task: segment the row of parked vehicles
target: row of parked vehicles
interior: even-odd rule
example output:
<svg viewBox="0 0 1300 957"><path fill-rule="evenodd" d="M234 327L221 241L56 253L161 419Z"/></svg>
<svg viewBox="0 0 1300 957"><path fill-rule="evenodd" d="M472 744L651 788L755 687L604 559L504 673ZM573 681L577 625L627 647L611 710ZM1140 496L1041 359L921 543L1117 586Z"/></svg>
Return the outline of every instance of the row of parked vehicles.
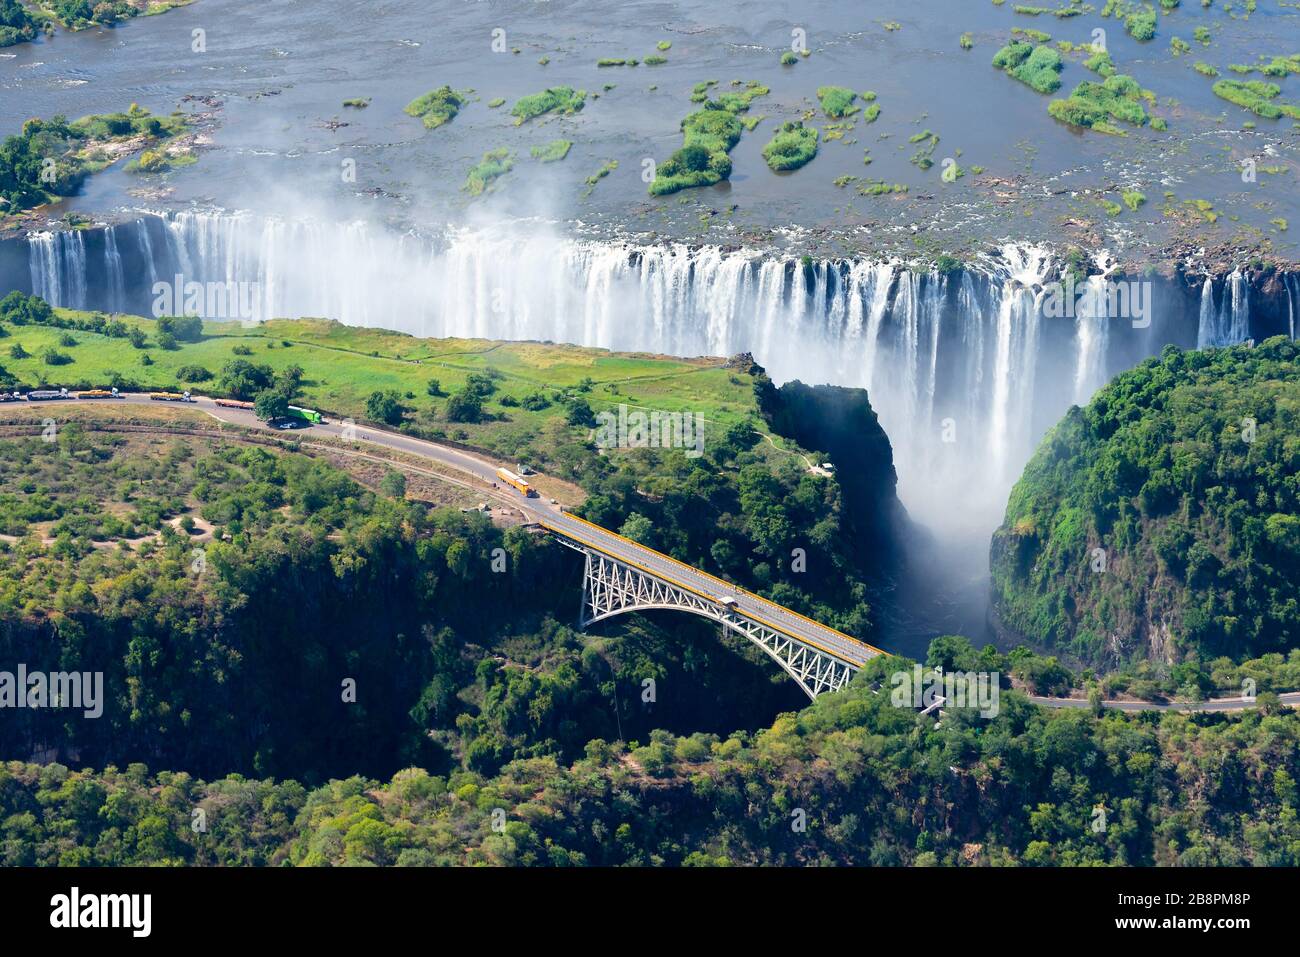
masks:
<svg viewBox="0 0 1300 957"><path fill-rule="evenodd" d="M32 389L25 393L14 392L0 392L0 402L112 399L122 398L117 389L106 390L98 389L71 391L66 388L54 389ZM290 405L285 415L269 423L272 427L285 428L302 428L310 425L327 423L326 416L315 410ZM148 397L153 401L185 403L192 403L196 401L189 391L181 392L151 392ZM215 399L215 404L222 407L253 411L255 407L253 402L229 399Z"/></svg>
<svg viewBox="0 0 1300 957"><path fill-rule="evenodd" d="M117 389L105 390L98 389L71 391L66 388L56 389L33 389L26 393L12 392L0 392L0 402L23 401L40 401L114 399L122 398ZM195 402L189 391L182 393L159 392L150 393L150 399L156 401Z"/></svg>
<svg viewBox="0 0 1300 957"><path fill-rule="evenodd" d="M50 401L80 399L104 399L119 398L118 390L92 390L70 391L66 388L56 389L37 389L31 390L26 393L12 392L0 392L0 402L24 401Z"/></svg>
<svg viewBox="0 0 1300 957"><path fill-rule="evenodd" d="M328 421L323 414L315 410L289 405L285 415L274 420L269 424L286 423L324 424ZM254 402L220 398L214 400L214 404L221 407L241 409L252 412L255 408ZM292 424L280 427L294 427Z"/></svg>

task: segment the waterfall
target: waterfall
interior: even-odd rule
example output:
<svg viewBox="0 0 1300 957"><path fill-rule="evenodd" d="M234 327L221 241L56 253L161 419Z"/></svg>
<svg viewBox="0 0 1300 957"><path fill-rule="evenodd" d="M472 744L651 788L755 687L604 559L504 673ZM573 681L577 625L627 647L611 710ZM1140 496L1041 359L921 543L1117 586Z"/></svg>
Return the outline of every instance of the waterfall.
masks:
<svg viewBox="0 0 1300 957"><path fill-rule="evenodd" d="M105 271L108 282L108 295L109 309L113 312L122 312L124 308L124 278L121 255L118 250L116 240L116 231L114 227L110 227L105 230Z"/></svg>
<svg viewBox="0 0 1300 957"><path fill-rule="evenodd" d="M1292 339L1296 339L1296 294L1293 289L1293 285L1297 282L1296 278L1290 275L1284 276L1284 282L1288 297L1288 309L1289 335Z"/></svg>
<svg viewBox="0 0 1300 957"><path fill-rule="evenodd" d="M1049 260L1046 251L1039 248L1008 245L1001 250L1008 267L998 305L989 446L996 475L1001 479L1009 469L1023 464L1022 446L1032 439L1027 434L1027 399L1032 396L1034 385L1038 323L1038 298L1033 291L1046 279Z"/></svg>
<svg viewBox="0 0 1300 957"><path fill-rule="evenodd" d="M1208 275L1202 286L1199 308L1199 315L1197 341L1197 348L1202 349L1214 344L1217 334L1214 300L1213 281Z"/></svg>
<svg viewBox="0 0 1300 957"><path fill-rule="evenodd" d="M1198 326L1197 349L1241 343L1250 337L1250 310L1249 283L1239 269L1234 271L1226 278L1218 309L1214 308L1213 283L1208 276L1202 287Z"/></svg>
<svg viewBox="0 0 1300 957"><path fill-rule="evenodd" d="M776 382L796 380L864 387L892 444L903 502L921 522L990 530L1001 517L1008 491L1043 432L1073 403L1085 402L1111 375L1171 341L1107 317L1100 280L1090 280L1076 317L1060 320L1043 316L1044 288L1061 270L1045 249L1010 243L960 273L918 270L894 259L800 258L778 250L578 238L532 224L402 233L371 224L289 221L215 211L140 216L99 232L34 233L27 241L31 289L57 305L150 314L156 282L240 283L249 286L250 318L313 316L427 336L559 341L612 349L690 356L752 352ZM1217 308L1212 280L1202 290L1198 343L1248 336L1248 284L1239 272L1228 279Z"/></svg>
<svg viewBox="0 0 1300 957"><path fill-rule="evenodd" d="M1085 405L1106 380L1105 358L1109 337L1110 320L1108 315L1106 279L1100 275L1088 277L1085 290L1079 301L1076 322L1077 351L1074 381L1074 404Z"/></svg>
<svg viewBox="0 0 1300 957"><path fill-rule="evenodd" d="M84 231L78 229L54 232L36 232L29 237L30 246L29 263L33 292L52 304L74 309L87 309L86 290L87 275Z"/></svg>

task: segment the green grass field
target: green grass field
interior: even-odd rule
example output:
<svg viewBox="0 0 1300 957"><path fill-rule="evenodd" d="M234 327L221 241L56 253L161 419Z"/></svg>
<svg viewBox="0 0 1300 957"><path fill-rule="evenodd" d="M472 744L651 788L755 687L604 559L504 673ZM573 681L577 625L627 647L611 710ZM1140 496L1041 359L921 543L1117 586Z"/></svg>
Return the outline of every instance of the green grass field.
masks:
<svg viewBox="0 0 1300 957"><path fill-rule="evenodd" d="M626 354L559 344L456 339L425 339L391 331L348 326L324 320L277 320L250 326L233 323L205 323L203 339L169 351L156 346L156 322L147 318L121 317L128 325L140 327L148 336L148 347L135 349L127 339L71 330L76 346L61 345L65 331L54 327L4 325L7 336L0 338L0 365L27 386L107 387L115 373L148 389L189 388L197 394L220 395L218 382L223 366L237 357L278 370L295 364L305 370L302 403L337 417L365 418L365 399L374 391L396 390L409 412L408 419L422 430L497 451L516 451L537 435L562 424L563 409L556 400L580 391L595 412L619 406L700 413L717 433L756 414L751 378L728 368L719 358L685 359L645 354ZM445 420L446 397L461 390L469 373L493 370L498 389L483 405L491 420L475 423L456 423ZM501 402L506 396L518 400L538 392L553 403L537 412ZM179 368L199 365L213 374L213 380L197 383L178 379ZM40 358L49 347L73 360L53 367ZM426 385L436 378L444 395L429 396ZM13 359L11 349L19 343L30 358ZM83 318L89 314L58 310L63 317ZM236 355L235 348L249 349L250 355Z"/></svg>

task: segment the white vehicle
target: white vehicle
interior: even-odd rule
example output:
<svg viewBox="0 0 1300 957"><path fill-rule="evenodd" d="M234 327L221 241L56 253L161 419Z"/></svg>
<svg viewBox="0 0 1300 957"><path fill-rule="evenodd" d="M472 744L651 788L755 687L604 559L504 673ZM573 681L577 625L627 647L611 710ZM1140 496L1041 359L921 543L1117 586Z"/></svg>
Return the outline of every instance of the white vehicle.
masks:
<svg viewBox="0 0 1300 957"><path fill-rule="evenodd" d="M718 600L720 604L729 609L734 609L737 605L737 601L734 597L728 596Z"/></svg>

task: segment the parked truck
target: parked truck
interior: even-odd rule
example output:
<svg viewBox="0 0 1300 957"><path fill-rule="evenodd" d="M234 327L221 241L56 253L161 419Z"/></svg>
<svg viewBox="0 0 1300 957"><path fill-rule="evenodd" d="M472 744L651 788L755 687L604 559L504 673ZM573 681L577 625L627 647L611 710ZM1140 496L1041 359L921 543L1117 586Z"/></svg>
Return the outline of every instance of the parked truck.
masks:
<svg viewBox="0 0 1300 957"><path fill-rule="evenodd" d="M497 468L496 475L501 481L514 488L526 497L536 497L538 493L532 486L523 479L510 470L503 468Z"/></svg>

